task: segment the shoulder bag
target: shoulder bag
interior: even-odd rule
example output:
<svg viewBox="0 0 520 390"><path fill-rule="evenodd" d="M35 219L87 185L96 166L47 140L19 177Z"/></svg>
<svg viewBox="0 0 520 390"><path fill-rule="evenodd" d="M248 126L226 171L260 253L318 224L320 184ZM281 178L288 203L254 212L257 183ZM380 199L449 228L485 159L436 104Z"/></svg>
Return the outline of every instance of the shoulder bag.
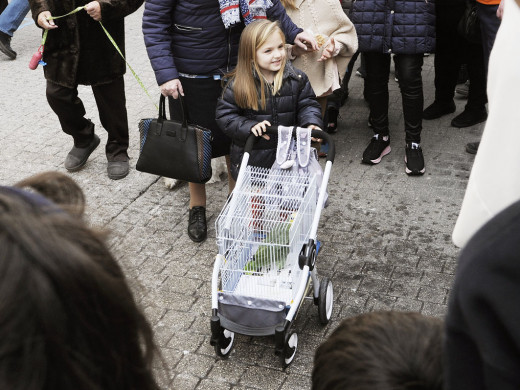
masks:
<svg viewBox="0 0 520 390"><path fill-rule="evenodd" d="M149 173L175 179L196 183L206 183L212 176L211 163L212 154L211 145L212 135L211 131L197 125L188 124L188 116L184 98L179 95L180 103L182 107L183 117L181 121L166 118L165 97L161 94L159 108L159 118L142 119L139 123L140 141L140 154L136 166L137 171Z"/></svg>

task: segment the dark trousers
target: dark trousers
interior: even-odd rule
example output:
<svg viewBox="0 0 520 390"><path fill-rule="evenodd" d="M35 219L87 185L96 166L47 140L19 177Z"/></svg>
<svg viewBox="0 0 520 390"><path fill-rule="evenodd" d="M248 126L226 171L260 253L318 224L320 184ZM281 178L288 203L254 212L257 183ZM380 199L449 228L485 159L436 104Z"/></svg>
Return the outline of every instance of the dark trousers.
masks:
<svg viewBox="0 0 520 390"><path fill-rule="evenodd" d="M353 70L356 61L360 53L356 52L351 59L349 63L341 84L340 88L334 91L333 90L333 94L327 97L327 107L332 107L338 110L342 106L344 102L348 97L349 93L348 86Z"/></svg>
<svg viewBox="0 0 520 390"><path fill-rule="evenodd" d="M434 62L435 68L435 100L448 105L453 99L460 66L462 63L466 63L470 82L468 101L465 109L479 111L485 110L485 104L487 103L486 82L482 45L468 42L458 34L458 25L466 7L465 2L449 1L436 1L436 50Z"/></svg>
<svg viewBox="0 0 520 390"><path fill-rule="evenodd" d="M8 1L6 0L0 0L0 14L2 13L7 6L8 5Z"/></svg>
<svg viewBox="0 0 520 390"><path fill-rule="evenodd" d="M399 75L399 84L401 92L406 135L405 139L406 143L413 142L420 143L420 138L422 127L422 113L424 103L422 77L423 53L419 54L395 54L395 61L396 70ZM388 114L389 94L388 87L391 58L390 54L367 52L365 56L365 67L366 71L365 86L365 92L370 106L370 119L375 133L384 136L389 135Z"/></svg>
<svg viewBox="0 0 520 390"><path fill-rule="evenodd" d="M129 141L129 135L124 86L124 78L120 77L111 83L92 87L101 123L109 135L105 150L108 161L115 161L128 158L127 152ZM63 131L72 136L76 147L86 147L92 139L94 132L94 126L90 120L85 117L86 112L83 104L78 95L77 86L73 88L64 87L48 81L46 92L48 103L59 119Z"/></svg>
<svg viewBox="0 0 520 390"><path fill-rule="evenodd" d="M487 79L488 65L490 55L495 39L498 30L501 22L496 15L498 5L488 5L477 3L477 14L479 18L481 30L482 38L484 62L485 74Z"/></svg>

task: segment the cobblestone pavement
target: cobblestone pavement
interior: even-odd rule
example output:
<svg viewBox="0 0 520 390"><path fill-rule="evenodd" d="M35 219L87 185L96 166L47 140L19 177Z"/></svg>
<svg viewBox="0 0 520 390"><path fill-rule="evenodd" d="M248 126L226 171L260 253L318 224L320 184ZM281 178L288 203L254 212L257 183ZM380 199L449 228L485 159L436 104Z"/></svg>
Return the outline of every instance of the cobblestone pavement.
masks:
<svg viewBox="0 0 520 390"><path fill-rule="evenodd" d="M393 151L378 166L360 165L362 153L372 134L367 125L368 108L362 98L362 79L353 75L350 86L350 98L340 112L339 132L333 137L337 143L337 155L330 182L330 205L322 214L319 236L325 246L318 260L319 274L332 278L335 295L332 321L325 327L319 326L317 310L310 300L304 303L294 326L300 335L298 352L292 366L283 372L274 353L273 337L237 337L234 350L228 360L217 359L209 342L210 284L213 261L216 253L214 222L227 197L226 180L208 186L209 239L201 244L193 244L187 236L188 189L186 185L169 191L157 177L134 170L138 155L138 119L156 115L154 106L128 71L125 77L131 136L130 151L132 170L128 177L119 181L110 181L106 175L106 161L102 146L95 151L85 168L72 176L85 190L88 201L88 218L92 225L105 227L111 231L110 246L124 268L137 298L152 324L168 370L158 369L165 389L308 389L314 350L343 318L365 312L383 309L409 310L440 317L444 315L458 252L450 238L474 158L463 151L465 143L479 139L483 126L457 130L449 126L453 114L438 120L424 122L423 145L427 169L424 177L408 177L404 171L404 136L400 97L396 81L391 78L390 124ZM0 183L9 184L38 172L52 170L64 171L63 161L72 144L70 138L61 131L58 121L45 100L45 84L41 69L28 70L28 62L40 43L40 32L28 18L21 29L15 33L11 46L19 53L15 62L0 54ZM160 96L145 50L141 30L142 9L127 18L127 58L153 96ZM80 87L80 95L103 143L107 135L101 127L92 93L88 87ZM433 56L424 59L425 105L433 101ZM461 111L465 102L457 100L457 112Z"/></svg>

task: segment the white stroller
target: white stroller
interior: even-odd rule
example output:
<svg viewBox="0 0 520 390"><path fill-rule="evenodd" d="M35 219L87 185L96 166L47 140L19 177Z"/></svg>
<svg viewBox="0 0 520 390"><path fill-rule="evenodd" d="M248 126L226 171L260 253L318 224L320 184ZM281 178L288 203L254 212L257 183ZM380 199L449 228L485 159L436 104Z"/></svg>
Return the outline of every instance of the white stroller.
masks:
<svg viewBox="0 0 520 390"><path fill-rule="evenodd" d="M279 134L277 157L278 168L265 169L246 165L256 137L252 135L247 139L235 189L216 221L216 235L219 251L214 264L212 279L212 297L211 342L218 356L227 357L232 349L235 332L246 335L255 336L275 335L275 351L280 357L284 368L293 361L297 347L298 336L291 328L292 323L312 281L314 302L318 307L319 321L326 325L331 318L333 302L333 289L331 281L325 277L319 280L315 264L318 251L317 230L322 209L326 199L326 189L334 158L335 149L331 137L324 131L293 128L279 130L275 127L269 127L267 134ZM323 138L330 145L323 177L307 168L311 151L310 144L311 133L314 138ZM292 150L297 151L297 162L287 158Z"/></svg>

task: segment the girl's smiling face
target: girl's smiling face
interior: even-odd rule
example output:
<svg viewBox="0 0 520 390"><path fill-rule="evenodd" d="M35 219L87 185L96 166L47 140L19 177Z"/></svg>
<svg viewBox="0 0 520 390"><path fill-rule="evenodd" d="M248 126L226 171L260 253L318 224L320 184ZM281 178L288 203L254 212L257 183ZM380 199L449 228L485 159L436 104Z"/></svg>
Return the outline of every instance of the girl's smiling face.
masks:
<svg viewBox="0 0 520 390"><path fill-rule="evenodd" d="M286 56L286 52L282 37L278 34L272 34L256 51L256 62L262 74L268 82L272 83L277 72L280 70Z"/></svg>

